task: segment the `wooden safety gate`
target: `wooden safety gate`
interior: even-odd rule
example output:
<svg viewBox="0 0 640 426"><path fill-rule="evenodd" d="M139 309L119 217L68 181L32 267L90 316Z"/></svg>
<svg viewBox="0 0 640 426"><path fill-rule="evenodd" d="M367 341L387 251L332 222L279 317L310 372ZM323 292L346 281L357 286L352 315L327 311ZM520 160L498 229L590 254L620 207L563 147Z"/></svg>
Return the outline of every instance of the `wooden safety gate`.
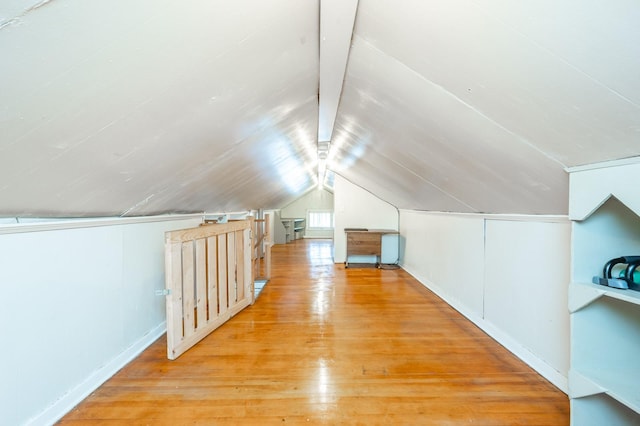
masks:
<svg viewBox="0 0 640 426"><path fill-rule="evenodd" d="M207 224L196 228L166 232L165 237L165 257L167 301L166 305L167 321L167 356L172 361L254 301L251 230L253 226L252 220L242 220L221 224Z"/></svg>

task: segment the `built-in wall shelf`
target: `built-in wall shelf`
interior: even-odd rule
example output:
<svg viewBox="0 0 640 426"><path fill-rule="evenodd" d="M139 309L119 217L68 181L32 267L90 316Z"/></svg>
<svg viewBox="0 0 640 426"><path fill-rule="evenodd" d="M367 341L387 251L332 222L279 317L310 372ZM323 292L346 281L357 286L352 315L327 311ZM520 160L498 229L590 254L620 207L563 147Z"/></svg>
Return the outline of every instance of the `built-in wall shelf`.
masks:
<svg viewBox="0 0 640 426"><path fill-rule="evenodd" d="M294 218L293 220L292 218L293 224L294 239L298 239L303 237L304 236L305 228L305 219L303 218Z"/></svg>
<svg viewBox="0 0 640 426"><path fill-rule="evenodd" d="M285 244L300 238L304 238L305 226L305 218L282 218L279 213L277 213L274 222L275 231L274 229L274 244Z"/></svg>
<svg viewBox="0 0 640 426"><path fill-rule="evenodd" d="M576 282L570 287L569 302L569 308L570 312L576 312L601 297L621 300L631 304L640 305L640 292L631 290L623 290L590 283L584 283Z"/></svg>
<svg viewBox="0 0 640 426"><path fill-rule="evenodd" d="M593 276L602 276L604 264L611 259L622 256L640 255L640 200L635 182L640 178L640 162L629 162L624 164L571 170L570 216L573 221L572 248L572 281L569 288L569 309L571 313L571 365L569 375L569 395L571 399L571 423L575 426L604 425L640 425L640 292L613 288L592 283Z"/></svg>

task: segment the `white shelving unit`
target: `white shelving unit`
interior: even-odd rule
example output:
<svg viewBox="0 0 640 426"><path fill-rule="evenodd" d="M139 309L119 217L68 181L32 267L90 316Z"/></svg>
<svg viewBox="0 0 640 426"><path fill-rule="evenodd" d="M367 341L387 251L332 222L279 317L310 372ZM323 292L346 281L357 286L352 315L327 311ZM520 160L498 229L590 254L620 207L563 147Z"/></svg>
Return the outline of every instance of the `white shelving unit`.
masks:
<svg viewBox="0 0 640 426"><path fill-rule="evenodd" d="M296 239L302 238L304 237L305 227L305 219L303 218L294 218L293 220L292 218L293 226L293 238Z"/></svg>
<svg viewBox="0 0 640 426"><path fill-rule="evenodd" d="M283 219L285 218L281 219L282 226L284 227L285 231L285 243L288 243L294 240L293 221L290 219Z"/></svg>
<svg viewBox="0 0 640 426"><path fill-rule="evenodd" d="M276 213L274 220L274 244L286 244L296 239L303 238L305 229L305 218L281 218L279 213Z"/></svg>
<svg viewBox="0 0 640 426"><path fill-rule="evenodd" d="M612 258L640 254L640 191L636 185L640 178L640 162L634 159L570 169L571 187L569 214L573 222L572 247L572 281L569 292L569 307L571 314L571 365L569 375L569 395L571 399L571 422L573 426L605 425L640 425L640 292L616 289L591 283L593 276L602 276L603 265Z"/></svg>
<svg viewBox="0 0 640 426"><path fill-rule="evenodd" d="M273 225L274 229L273 234L273 238L274 244L286 244L286 230L283 225L281 221L280 211L273 211Z"/></svg>

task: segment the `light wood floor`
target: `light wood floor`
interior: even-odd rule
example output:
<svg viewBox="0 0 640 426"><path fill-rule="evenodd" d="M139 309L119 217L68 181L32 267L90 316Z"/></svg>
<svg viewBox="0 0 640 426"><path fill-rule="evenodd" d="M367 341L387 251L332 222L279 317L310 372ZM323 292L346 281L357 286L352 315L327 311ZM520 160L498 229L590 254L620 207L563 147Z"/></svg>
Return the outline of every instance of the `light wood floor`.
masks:
<svg viewBox="0 0 640 426"><path fill-rule="evenodd" d="M238 425L302 424L511 425L569 425L569 403L565 395L469 322L402 270L381 270L373 268L348 268L332 264L330 240L299 240L291 244L273 246L273 276L254 304L175 361L166 360L165 338L160 339L67 415L59 424Z"/></svg>

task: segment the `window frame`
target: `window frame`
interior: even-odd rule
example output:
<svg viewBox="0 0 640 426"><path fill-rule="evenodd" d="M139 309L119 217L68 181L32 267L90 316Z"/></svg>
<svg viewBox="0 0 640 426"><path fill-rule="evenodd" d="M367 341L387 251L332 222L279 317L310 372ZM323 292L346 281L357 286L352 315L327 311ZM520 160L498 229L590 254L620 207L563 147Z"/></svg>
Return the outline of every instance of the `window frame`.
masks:
<svg viewBox="0 0 640 426"><path fill-rule="evenodd" d="M330 230L334 230L335 226L335 220L334 211L330 209L308 209L306 216L306 229L311 230L326 231ZM330 214L330 218L331 226L329 227L315 227L311 225L311 215L315 213L316 214Z"/></svg>

